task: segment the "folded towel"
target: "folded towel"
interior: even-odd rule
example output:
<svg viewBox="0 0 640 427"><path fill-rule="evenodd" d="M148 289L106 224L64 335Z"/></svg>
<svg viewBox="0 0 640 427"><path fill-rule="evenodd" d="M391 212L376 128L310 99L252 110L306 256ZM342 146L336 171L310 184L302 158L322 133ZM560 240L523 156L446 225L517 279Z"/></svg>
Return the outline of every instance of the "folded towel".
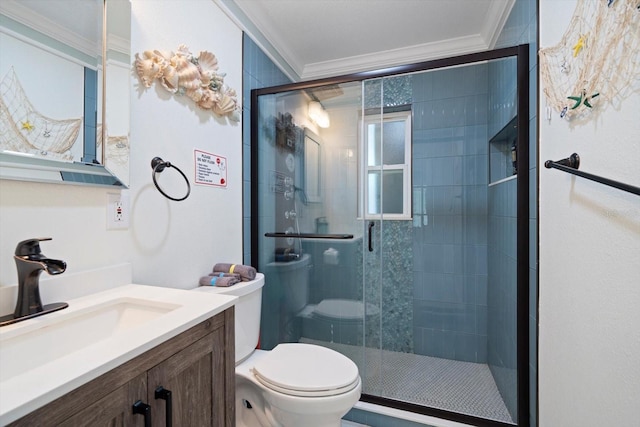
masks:
<svg viewBox="0 0 640 427"><path fill-rule="evenodd" d="M254 280L257 273L255 268L251 266L245 265L240 265L224 263L216 263L213 269L213 273L221 273L219 272L228 273L239 274L242 281L247 281Z"/></svg>
<svg viewBox="0 0 640 427"><path fill-rule="evenodd" d="M240 276L236 274L230 274L220 273L216 274L212 273L210 275L206 276L200 278L199 283L202 286L209 286L228 287L240 282Z"/></svg>

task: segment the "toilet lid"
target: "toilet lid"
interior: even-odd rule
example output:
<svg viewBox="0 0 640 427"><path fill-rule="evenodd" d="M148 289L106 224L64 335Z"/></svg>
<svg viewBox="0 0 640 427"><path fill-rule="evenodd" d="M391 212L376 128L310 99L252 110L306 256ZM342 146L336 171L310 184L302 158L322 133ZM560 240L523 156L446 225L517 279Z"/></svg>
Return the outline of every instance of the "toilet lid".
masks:
<svg viewBox="0 0 640 427"><path fill-rule="evenodd" d="M265 386L282 393L299 396L327 396L345 393L358 385L359 381L358 369L354 362L340 353L324 347L310 344L294 343L278 344L267 356L254 363L253 372L256 378Z"/></svg>

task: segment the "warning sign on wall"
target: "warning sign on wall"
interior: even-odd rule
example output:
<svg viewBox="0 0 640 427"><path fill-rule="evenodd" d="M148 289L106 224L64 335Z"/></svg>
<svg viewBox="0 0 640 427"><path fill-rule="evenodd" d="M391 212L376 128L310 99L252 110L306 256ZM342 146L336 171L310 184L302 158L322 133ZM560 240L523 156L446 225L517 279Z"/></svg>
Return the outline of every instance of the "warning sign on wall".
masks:
<svg viewBox="0 0 640 427"><path fill-rule="evenodd" d="M225 157L199 150L194 150L194 158L195 184L200 185L207 185L221 187L227 187L227 160Z"/></svg>

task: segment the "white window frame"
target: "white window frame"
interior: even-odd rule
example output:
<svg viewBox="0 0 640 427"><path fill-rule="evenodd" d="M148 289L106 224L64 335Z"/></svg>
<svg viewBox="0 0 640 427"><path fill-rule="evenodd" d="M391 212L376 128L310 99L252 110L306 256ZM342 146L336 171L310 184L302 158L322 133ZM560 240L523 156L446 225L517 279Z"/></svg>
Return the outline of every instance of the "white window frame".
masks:
<svg viewBox="0 0 640 427"><path fill-rule="evenodd" d="M384 164L384 159L381 159L382 165L372 166L368 165L369 146L368 141L369 137L368 130L370 124L376 124L381 122L381 116L377 114L373 115L365 116L362 122L362 134L360 152L361 152L359 188L360 195L359 200L359 217L366 219L412 220L412 212L411 208L412 204L411 175L411 141L412 137L411 126L411 121L412 117L411 110L382 114L382 121L383 127L385 122L393 122L404 121L405 125L404 163L400 164ZM371 214L367 208L369 200L368 179L370 171L382 171L383 175L385 171L400 171L403 175L403 213L389 213ZM383 195L382 190L379 194Z"/></svg>

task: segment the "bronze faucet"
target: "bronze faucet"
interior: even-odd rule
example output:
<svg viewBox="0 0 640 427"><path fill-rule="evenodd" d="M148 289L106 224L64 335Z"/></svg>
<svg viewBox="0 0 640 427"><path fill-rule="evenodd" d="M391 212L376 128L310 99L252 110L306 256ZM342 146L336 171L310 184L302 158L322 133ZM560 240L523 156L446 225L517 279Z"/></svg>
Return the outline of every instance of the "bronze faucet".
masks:
<svg viewBox="0 0 640 427"><path fill-rule="evenodd" d="M56 303L43 305L40 297L39 286L39 277L42 271L46 271L50 275L62 274L66 269L66 263L60 260L50 259L41 253L39 242L53 240L49 238L32 238L18 243L14 256L18 272L18 297L14 313L0 317L0 326L17 322L69 307L67 303Z"/></svg>

